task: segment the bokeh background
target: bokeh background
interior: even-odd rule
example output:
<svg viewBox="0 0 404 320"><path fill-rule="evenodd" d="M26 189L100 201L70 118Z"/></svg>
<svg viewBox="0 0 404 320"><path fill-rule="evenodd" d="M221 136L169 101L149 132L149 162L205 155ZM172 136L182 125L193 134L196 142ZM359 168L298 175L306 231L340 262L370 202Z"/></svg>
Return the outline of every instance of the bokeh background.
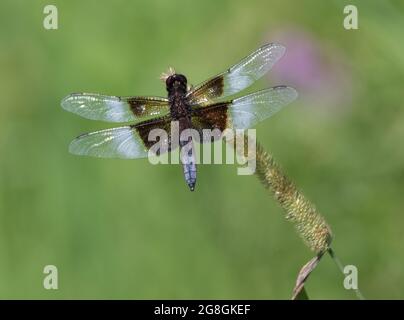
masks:
<svg viewBox="0 0 404 320"><path fill-rule="evenodd" d="M164 85L157 79L162 72L172 65L194 84L224 70L265 42L280 42L287 46L288 53L266 78L258 82L250 91L278 84L293 85L300 93L300 99L257 127L257 137L279 162L288 175L325 216L335 235L333 246L342 263L358 266L359 285L366 298L404 298L404 196L404 108L403 90L404 76L404 3L400 1L330 1L312 0L296 1L242 0L176 1L43 1L1 0L0 10L0 298L94 298L155 299L160 298L289 299L299 268L314 255L304 245L282 211L254 176L238 176L235 165L203 165L199 167L197 189L189 193L179 166L153 166L146 160L111 160L77 157L67 153L68 143L79 133L113 126L108 123L90 121L66 112L60 106L61 98L72 92L95 92L116 95L165 95ZM343 289L343 276L327 255L308 280L307 291L311 299L355 299L353 292ZM59 273L59 290L45 290L42 285L44 265L57 265ZM344 30L343 7L354 3L359 11L359 30ZM43 7L48 4L57 5L59 15L59 30L45 30Z"/></svg>

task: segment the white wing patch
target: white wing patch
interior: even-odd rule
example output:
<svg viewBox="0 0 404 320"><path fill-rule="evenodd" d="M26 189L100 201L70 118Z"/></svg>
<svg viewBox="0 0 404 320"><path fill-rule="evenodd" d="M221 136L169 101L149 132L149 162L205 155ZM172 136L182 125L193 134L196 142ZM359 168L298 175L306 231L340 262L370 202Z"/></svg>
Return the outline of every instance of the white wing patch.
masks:
<svg viewBox="0 0 404 320"><path fill-rule="evenodd" d="M236 93L250 86L251 84L259 79L272 68L277 61L283 56L286 50L283 46L279 44L272 43L263 46L245 58L237 64L229 69L227 73L224 73L224 91L222 97L228 96Z"/></svg>
<svg viewBox="0 0 404 320"><path fill-rule="evenodd" d="M246 96L233 100L233 102L229 109L231 115L233 127L236 129L245 129L253 127L259 122L268 118L278 111L284 106L290 103L296 99L298 95L295 89L285 86L280 86L262 90Z"/></svg>
<svg viewBox="0 0 404 320"><path fill-rule="evenodd" d="M64 98L61 103L62 107L68 111L79 115L85 118L95 120L99 120L111 122L138 122L156 116L161 116L167 114L169 110L168 100L166 98L156 97L122 97L88 93L75 93ZM135 115L131 108L131 104L135 103L137 113Z"/></svg>
<svg viewBox="0 0 404 320"><path fill-rule="evenodd" d="M80 136L70 143L69 150L72 154L106 158L117 158L130 159L147 157L147 150L141 140L132 127L128 126L124 127L115 128L88 133Z"/></svg>
<svg viewBox="0 0 404 320"><path fill-rule="evenodd" d="M89 119L96 120L104 120L114 122L126 122L135 120L135 116L131 111L127 102L120 99L119 97L96 94L82 93L84 94L72 94L63 99L61 104L64 109L68 111Z"/></svg>

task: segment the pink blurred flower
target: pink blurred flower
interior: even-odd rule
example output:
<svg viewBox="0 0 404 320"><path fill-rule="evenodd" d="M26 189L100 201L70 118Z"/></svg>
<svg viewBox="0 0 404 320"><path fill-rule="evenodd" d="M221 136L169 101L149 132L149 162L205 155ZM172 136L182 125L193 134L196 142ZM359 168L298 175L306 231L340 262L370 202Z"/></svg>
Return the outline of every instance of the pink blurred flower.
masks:
<svg viewBox="0 0 404 320"><path fill-rule="evenodd" d="M299 98L302 103L323 108L349 105L351 101L352 91L351 87L352 83L351 75L351 71L345 61L341 52L335 48L331 49L314 35L301 29L288 27L284 29L279 29L269 35L266 42L277 42L285 46L287 50L285 56L275 65L273 69L268 75L271 85L283 84L290 85L296 88L299 93Z"/></svg>

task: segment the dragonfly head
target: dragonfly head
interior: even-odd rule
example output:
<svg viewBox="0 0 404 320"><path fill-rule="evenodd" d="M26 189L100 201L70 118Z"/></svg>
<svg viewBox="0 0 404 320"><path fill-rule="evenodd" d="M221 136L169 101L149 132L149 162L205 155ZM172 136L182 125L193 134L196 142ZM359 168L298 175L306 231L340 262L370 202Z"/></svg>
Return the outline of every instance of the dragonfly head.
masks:
<svg viewBox="0 0 404 320"><path fill-rule="evenodd" d="M187 88L187 80L185 76L181 74L172 74L174 75L170 75L166 80L166 87L168 92L170 93L174 91L186 92Z"/></svg>

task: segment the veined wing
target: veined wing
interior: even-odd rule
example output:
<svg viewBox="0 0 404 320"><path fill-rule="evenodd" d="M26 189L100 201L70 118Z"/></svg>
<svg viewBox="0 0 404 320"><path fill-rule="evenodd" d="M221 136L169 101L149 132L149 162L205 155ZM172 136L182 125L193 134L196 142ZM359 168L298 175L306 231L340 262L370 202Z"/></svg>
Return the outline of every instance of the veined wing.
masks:
<svg viewBox="0 0 404 320"><path fill-rule="evenodd" d="M262 90L233 100L231 107L229 109L233 128L238 129L245 129L253 127L259 122L264 120L270 117L284 107L295 100L298 96L297 91L293 88L286 86L278 86L271 88Z"/></svg>
<svg viewBox="0 0 404 320"><path fill-rule="evenodd" d="M187 93L188 102L192 105L196 105L201 104L205 105L212 102L218 98L224 98L234 94L248 87L254 82L259 79L272 68L275 63L282 57L285 52L285 48L279 44L271 43L263 46L243 59L238 63L226 71L198 85Z"/></svg>
<svg viewBox="0 0 404 320"><path fill-rule="evenodd" d="M237 129L247 129L253 127L259 122L268 118L285 106L293 101L297 98L297 93L295 89L285 86L277 86L250 94L231 101L217 103L207 106L200 107L193 110L192 115L192 122L194 129L198 130L202 141L202 129L219 129L222 133L226 128ZM216 137L212 140L216 140L219 137Z"/></svg>
<svg viewBox="0 0 404 320"><path fill-rule="evenodd" d="M163 116L169 113L169 104L167 99L158 97L127 97L111 96L87 93L74 93L64 98L61 103L62 107L66 110L92 120L99 120L111 122L139 122L151 118Z"/></svg>
<svg viewBox="0 0 404 320"><path fill-rule="evenodd" d="M204 107L200 107L193 110L191 118L192 123L192 127L200 133L201 141L208 142L203 135L203 129L219 129L222 133L226 128L239 129L246 129L252 127L261 121L271 116L283 107L293 101L297 98L297 92L292 88L285 86L276 87L256 92L231 101L217 103ZM160 150L157 154L172 150L171 131L171 116L166 116L157 119L153 119L134 125L88 133L80 136L70 143L69 151L74 154L108 158L123 158L130 159L147 157L149 149L153 147L157 142L149 139L150 132L154 129L164 130L167 134L166 138L160 142ZM213 138L209 136L209 141L216 140L219 136Z"/></svg>
<svg viewBox="0 0 404 320"><path fill-rule="evenodd" d="M158 154L171 150L170 123L171 117L166 117L145 121L136 125L127 126L109 129L83 134L72 141L69 147L69 151L74 154L79 155L107 158L121 158L126 159L143 158L148 156L148 151L157 142L149 139L149 133L154 129L161 129L167 131L167 138L160 142L160 148L157 153Z"/></svg>

